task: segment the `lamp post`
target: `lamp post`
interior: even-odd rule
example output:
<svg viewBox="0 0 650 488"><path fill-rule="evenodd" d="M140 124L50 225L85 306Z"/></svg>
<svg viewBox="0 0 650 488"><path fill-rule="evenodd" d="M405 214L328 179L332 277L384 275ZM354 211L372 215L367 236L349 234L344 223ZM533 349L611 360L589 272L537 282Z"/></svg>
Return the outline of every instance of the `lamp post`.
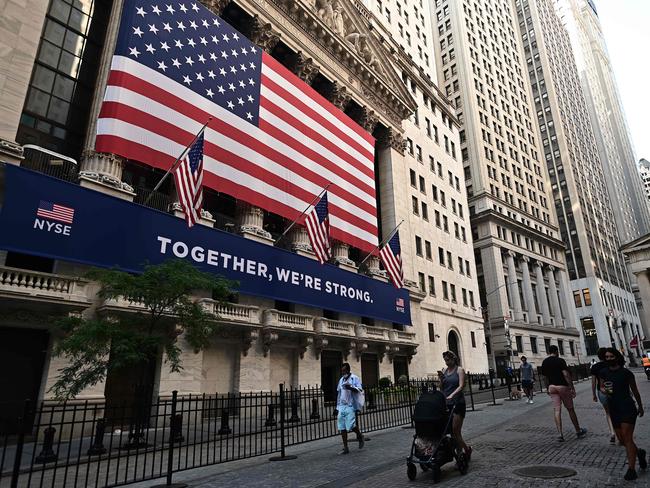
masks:
<svg viewBox="0 0 650 488"><path fill-rule="evenodd" d="M487 305L488 297L500 290L503 287L514 284L519 284L515 281L513 282L506 282L491 291L485 295L486 302L485 307L480 307L484 321L487 325L490 338L491 354L492 365L495 372L497 371L495 354L494 353L494 344L490 320L489 318ZM512 350L511 339L507 322L510 318L508 314L507 316L504 316L504 326L508 352L509 356L508 360L511 368L512 368Z"/></svg>

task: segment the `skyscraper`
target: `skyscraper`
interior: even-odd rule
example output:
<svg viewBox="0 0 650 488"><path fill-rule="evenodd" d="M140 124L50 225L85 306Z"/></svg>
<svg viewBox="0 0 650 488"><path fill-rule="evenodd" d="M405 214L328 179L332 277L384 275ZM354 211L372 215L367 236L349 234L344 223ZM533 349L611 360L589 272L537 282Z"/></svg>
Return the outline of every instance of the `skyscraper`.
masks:
<svg viewBox="0 0 650 488"><path fill-rule="evenodd" d="M648 161L643 157L638 164L639 173L641 177L646 198L650 203L650 161Z"/></svg>
<svg viewBox="0 0 650 488"><path fill-rule="evenodd" d="M640 334L640 321L623 256L619 251L620 245L612 203L606 183L606 174L597 144L567 31L557 13L552 0L516 0L518 23L531 86L534 106L540 130L540 147L548 169L553 199L562 239L566 246L566 259L576 310L588 355L595 355L599 346L627 347L633 337Z"/></svg>
<svg viewBox="0 0 650 488"><path fill-rule="evenodd" d="M636 166L636 161L614 75L594 0L554 0L559 15L568 31L596 140L599 154L603 165L606 184L610 194L617 202L613 209L620 238L624 244L650 231L650 214Z"/></svg>
<svg viewBox="0 0 650 488"><path fill-rule="evenodd" d="M574 355L582 353L565 263L564 250L552 202L548 175L538 144L538 129L531 103L529 86L513 3L507 0L479 3L466 0L435 0L435 32L438 80L453 103L461 125L461 153L465 171L482 303L487 304L487 323L491 330L491 344L498 368L507 366L511 351L524 353L538 362L552 343L558 344L563 354Z"/></svg>

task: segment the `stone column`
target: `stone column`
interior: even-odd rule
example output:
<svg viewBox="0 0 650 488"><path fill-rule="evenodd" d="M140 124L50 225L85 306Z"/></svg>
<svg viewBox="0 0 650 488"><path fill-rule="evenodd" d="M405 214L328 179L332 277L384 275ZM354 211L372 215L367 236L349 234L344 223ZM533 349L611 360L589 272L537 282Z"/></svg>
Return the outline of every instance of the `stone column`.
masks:
<svg viewBox="0 0 650 488"><path fill-rule="evenodd" d="M530 259L526 256L524 256L521 263L522 275L523 279L522 284L525 304L528 315L528 322L532 324L537 324L537 311L535 303L530 275L529 266Z"/></svg>
<svg viewBox="0 0 650 488"><path fill-rule="evenodd" d="M558 270L560 290L561 302L564 313L565 327L568 329L577 329L577 321L575 312L575 308L573 300L573 296L567 277L567 272L564 270Z"/></svg>
<svg viewBox="0 0 650 488"><path fill-rule="evenodd" d="M537 293L538 301L543 319L543 323L546 325L551 325L551 320L549 306L546 294L546 290L544 282L543 269L543 263L537 260L536 265Z"/></svg>
<svg viewBox="0 0 650 488"><path fill-rule="evenodd" d="M508 270L508 283L507 285L510 291L510 296L513 308L514 315L513 319L516 321L523 321L523 314L521 301L519 292L515 261L515 253L512 251L506 251L506 259Z"/></svg>
<svg viewBox="0 0 650 488"><path fill-rule="evenodd" d="M353 272L357 272L357 267L354 261L349 258L349 245L339 241L335 241L333 244L332 252L334 260L339 267Z"/></svg>
<svg viewBox="0 0 650 488"><path fill-rule="evenodd" d="M503 266L501 250L498 246L492 246L481 249L481 255L483 267L483 273L485 284L487 299L487 304L490 321L498 320L509 314L509 307L505 287L506 283L503 271Z"/></svg>
<svg viewBox="0 0 650 488"><path fill-rule="evenodd" d="M300 225L296 225L291 232L291 249L298 254L305 257L315 258L315 254L312 248L306 228Z"/></svg>
<svg viewBox="0 0 650 488"><path fill-rule="evenodd" d="M91 149L88 149L83 152L81 160L81 171L79 172L80 186L90 188L125 200L132 201L135 196L134 189L129 185L122 181L122 173L124 165L124 160L116 155L97 152Z"/></svg>
<svg viewBox="0 0 650 488"><path fill-rule="evenodd" d="M292 70L295 74L301 78L304 82L310 85L314 79L319 73L320 69L314 62L312 58L305 56L302 52L298 52L296 56L296 62Z"/></svg>
<svg viewBox="0 0 650 488"><path fill-rule="evenodd" d="M555 319L555 326L558 327L565 328L564 323L562 319L562 312L558 298L557 289L555 281L555 269L553 266L549 266L547 270L547 278L549 282L549 288L550 302L552 313Z"/></svg>
<svg viewBox="0 0 650 488"><path fill-rule="evenodd" d="M195 352L192 346L190 346L183 335L178 337L178 345L181 350L181 354L183 369L179 372L171 372L167 364L163 361L160 366L160 377L158 387L158 394L161 396L170 396L175 389L181 394L202 394L203 368L203 350Z"/></svg>
<svg viewBox="0 0 650 488"><path fill-rule="evenodd" d="M635 273L641 299L641 309L639 310L644 337L649 338L650 336L650 276L647 270Z"/></svg>
<svg viewBox="0 0 650 488"><path fill-rule="evenodd" d="M242 201L237 201L237 214L239 229L239 233L246 238L265 243L272 243L273 241L271 234L263 229L264 219L264 214L263 210L259 208Z"/></svg>

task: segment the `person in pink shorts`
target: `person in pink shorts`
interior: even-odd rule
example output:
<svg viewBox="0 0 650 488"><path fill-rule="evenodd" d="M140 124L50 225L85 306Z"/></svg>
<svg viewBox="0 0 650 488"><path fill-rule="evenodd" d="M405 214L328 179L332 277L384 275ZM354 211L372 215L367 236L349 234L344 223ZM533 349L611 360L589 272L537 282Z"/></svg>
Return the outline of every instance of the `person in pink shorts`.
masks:
<svg viewBox="0 0 650 488"><path fill-rule="evenodd" d="M561 414L562 410L562 404L566 408L573 424L578 438L584 437L587 433L586 429L580 427L573 403L576 393L568 367L565 360L559 357L559 351L557 346L551 345L549 348L550 355L544 360L541 367L542 373L546 378L547 385L547 391L553 401L555 423L559 433L558 442L564 442Z"/></svg>

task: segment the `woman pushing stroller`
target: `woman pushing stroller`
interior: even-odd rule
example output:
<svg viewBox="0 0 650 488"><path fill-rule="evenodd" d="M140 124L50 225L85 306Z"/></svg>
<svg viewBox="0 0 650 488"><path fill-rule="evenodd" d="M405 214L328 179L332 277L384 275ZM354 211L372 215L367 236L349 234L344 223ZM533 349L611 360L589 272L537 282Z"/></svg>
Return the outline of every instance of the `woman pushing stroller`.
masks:
<svg viewBox="0 0 650 488"><path fill-rule="evenodd" d="M452 429L452 434L458 446L463 449L468 461L472 452L472 448L466 444L462 436L462 427L466 411L466 403L463 391L465 384L465 373L462 367L458 366L458 359L455 353L451 351L446 351L442 355L446 365L445 369L438 372L439 378L441 382L441 389L446 398L449 411L453 410Z"/></svg>

